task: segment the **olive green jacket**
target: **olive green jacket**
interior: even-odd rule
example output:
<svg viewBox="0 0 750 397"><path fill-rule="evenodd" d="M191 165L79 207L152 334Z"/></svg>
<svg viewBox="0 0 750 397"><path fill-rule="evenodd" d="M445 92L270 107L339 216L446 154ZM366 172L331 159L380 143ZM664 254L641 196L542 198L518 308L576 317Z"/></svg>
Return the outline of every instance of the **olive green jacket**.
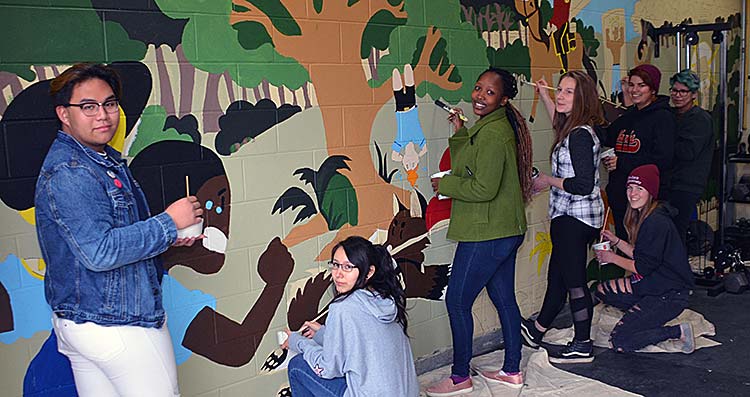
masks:
<svg viewBox="0 0 750 397"><path fill-rule="evenodd" d="M514 133L506 115L505 107L501 107L491 113L484 116L470 129L460 128L449 140L452 170L450 174L443 177L439 183L438 192L452 198L452 205L448 238L457 241L472 242L483 241L512 236L523 235L526 230L525 210L517 171L516 148L516 141Z"/></svg>

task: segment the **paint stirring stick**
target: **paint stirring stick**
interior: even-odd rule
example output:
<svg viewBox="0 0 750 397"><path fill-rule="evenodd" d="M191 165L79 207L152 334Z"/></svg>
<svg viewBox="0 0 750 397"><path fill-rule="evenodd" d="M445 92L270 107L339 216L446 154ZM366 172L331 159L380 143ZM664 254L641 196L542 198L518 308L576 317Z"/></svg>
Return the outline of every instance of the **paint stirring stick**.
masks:
<svg viewBox="0 0 750 397"><path fill-rule="evenodd" d="M190 196L189 181L189 175L185 175L185 179L186 193L186 197L188 197Z"/></svg>
<svg viewBox="0 0 750 397"><path fill-rule="evenodd" d="M610 210L611 207L608 206L604 217L603 224L603 225L600 231L600 243L603 242L604 238L604 237L601 232L605 229L607 224L607 220L609 216Z"/></svg>
<svg viewBox="0 0 750 397"><path fill-rule="evenodd" d="M458 116L460 120L465 121L463 122L468 122L468 118L462 114L451 108L451 107L439 100L435 100L435 104L440 107L446 111L450 113Z"/></svg>

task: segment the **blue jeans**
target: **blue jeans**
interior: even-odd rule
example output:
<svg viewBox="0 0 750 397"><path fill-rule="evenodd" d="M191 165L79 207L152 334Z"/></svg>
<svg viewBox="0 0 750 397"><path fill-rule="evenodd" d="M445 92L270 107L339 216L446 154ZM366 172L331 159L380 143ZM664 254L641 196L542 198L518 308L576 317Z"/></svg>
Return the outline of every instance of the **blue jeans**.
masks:
<svg viewBox="0 0 750 397"><path fill-rule="evenodd" d="M288 368L288 376L291 390L293 397L315 397L319 396L324 397L342 397L347 388L346 380L344 377L329 379L325 379L318 376L304 359L302 354L298 354L289 361Z"/></svg>
<svg viewBox="0 0 750 397"><path fill-rule="evenodd" d="M514 288L515 272L515 262L517 251L523 240L523 235L478 242L458 242L446 296L446 304L451 326L453 346L453 360L452 375L469 376L469 363L472 356L473 321L472 314L472 306L482 288L486 287L489 295L498 312L502 328L505 348L504 372L518 372L521 356L520 312L516 301Z"/></svg>

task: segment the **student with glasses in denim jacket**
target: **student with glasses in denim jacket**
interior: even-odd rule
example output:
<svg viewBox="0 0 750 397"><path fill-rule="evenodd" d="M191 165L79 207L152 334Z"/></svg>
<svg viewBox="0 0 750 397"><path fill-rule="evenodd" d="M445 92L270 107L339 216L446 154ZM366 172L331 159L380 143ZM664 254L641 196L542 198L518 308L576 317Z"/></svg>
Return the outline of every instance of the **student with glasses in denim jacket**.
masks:
<svg viewBox="0 0 750 397"><path fill-rule="evenodd" d="M311 320L304 323L302 333L285 330L289 337L282 346L298 353L289 363L288 374L292 394L296 397L317 396L392 396L415 397L419 395L419 388L407 331L406 298L401 283L401 277L395 263L385 247L373 244L363 237L351 236L334 246L329 264L335 289L335 298L331 304L325 326Z"/></svg>
<svg viewBox="0 0 750 397"><path fill-rule="evenodd" d="M121 96L121 84L115 71L102 64L76 64L51 81L50 92L62 127L48 152L39 174L35 195L37 233L43 257L47 265L45 277L45 295L53 313L52 324L58 339L58 350L70 359L78 394L82 396L113 396L117 395L168 396L179 395L174 354L162 304L161 282L163 269L157 256L172 246L190 246L197 238L177 239L177 230L199 222L202 211L196 197L192 196L175 201L162 213L151 216L144 194L119 153L108 145L120 122L119 100Z"/></svg>

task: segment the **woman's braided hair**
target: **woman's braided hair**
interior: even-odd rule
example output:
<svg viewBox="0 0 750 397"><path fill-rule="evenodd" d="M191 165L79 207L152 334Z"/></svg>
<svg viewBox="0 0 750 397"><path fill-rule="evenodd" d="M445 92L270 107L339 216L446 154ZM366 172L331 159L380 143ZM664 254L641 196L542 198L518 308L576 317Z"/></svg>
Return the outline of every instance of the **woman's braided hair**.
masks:
<svg viewBox="0 0 750 397"><path fill-rule="evenodd" d="M505 106L506 114L515 134L516 142L516 151L518 174L522 194L524 203L530 202L532 194L533 183L532 180L532 144L530 132L525 119L518 109L509 102ZM516 78L509 72L503 69L491 67L481 74L490 72L494 73L500 77L502 81L503 91L501 95L508 97L509 100L514 98L518 92L517 83Z"/></svg>

